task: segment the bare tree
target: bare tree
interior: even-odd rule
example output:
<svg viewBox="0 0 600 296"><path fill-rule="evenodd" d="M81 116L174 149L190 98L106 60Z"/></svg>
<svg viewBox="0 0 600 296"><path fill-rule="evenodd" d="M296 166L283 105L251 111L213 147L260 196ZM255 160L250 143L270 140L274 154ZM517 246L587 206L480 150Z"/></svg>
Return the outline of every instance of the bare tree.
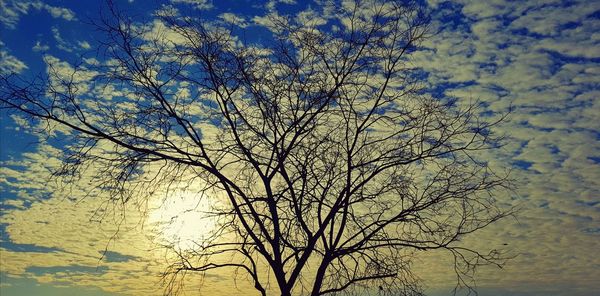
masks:
<svg viewBox="0 0 600 296"><path fill-rule="evenodd" d="M503 264L498 252L484 253L456 244L461 238L491 224L509 213L495 206L494 191L508 186L505 176L496 175L477 155L478 151L497 147L498 140L490 130L496 122L487 122L479 116L477 105L426 96L419 73L410 65L410 57L428 32L428 20L421 6L408 1L360 1L349 3L328 3L294 17L271 13L262 20L271 33L259 43L245 42L235 26L186 16L168 6L157 13L162 25L135 22L110 5L99 26L107 38L97 49L103 61L89 59L77 65L47 59L48 75L32 81L14 75L1 77L1 106L70 131L64 166L56 175L76 178L92 163L97 169L97 189L111 192L112 201L123 203L147 199L158 185L201 184L203 192L220 192L227 202L209 210L219 221L211 236L188 249L171 248L179 255L164 274L168 292L174 292L185 274L229 267L245 274L262 295L275 288L284 296L295 294L319 295L357 292L367 290L390 295L421 295L421 288L411 272L411 259L415 252L443 248L454 255L459 285L469 285L466 277L479 264Z"/></svg>

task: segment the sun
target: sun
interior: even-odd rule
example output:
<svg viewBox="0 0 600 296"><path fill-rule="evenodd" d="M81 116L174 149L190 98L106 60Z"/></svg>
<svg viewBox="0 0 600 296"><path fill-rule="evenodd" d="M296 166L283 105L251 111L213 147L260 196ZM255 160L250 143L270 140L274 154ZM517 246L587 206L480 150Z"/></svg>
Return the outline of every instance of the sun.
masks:
<svg viewBox="0 0 600 296"><path fill-rule="evenodd" d="M203 194L181 191L153 201L153 206L148 214L147 221L156 237L160 241L176 245L182 249L191 249L198 244L202 243L208 237L215 226L215 218L210 215L211 203L210 197Z"/></svg>

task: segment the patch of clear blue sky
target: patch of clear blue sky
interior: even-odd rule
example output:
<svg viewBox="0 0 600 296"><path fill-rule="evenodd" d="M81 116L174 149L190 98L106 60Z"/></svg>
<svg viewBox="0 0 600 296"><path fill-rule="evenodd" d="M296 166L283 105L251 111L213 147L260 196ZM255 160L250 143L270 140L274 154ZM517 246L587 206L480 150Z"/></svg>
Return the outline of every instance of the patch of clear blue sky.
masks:
<svg viewBox="0 0 600 296"><path fill-rule="evenodd" d="M103 257L102 259L107 262L125 262L136 259L136 257L134 256L130 256L121 254L117 252L110 251L106 251L104 252L100 252Z"/></svg>
<svg viewBox="0 0 600 296"><path fill-rule="evenodd" d="M32 244L19 244L12 242L6 230L7 224L1 222L0 227L0 241L1 247L7 250L18 252L33 252L48 253L59 252L64 251L58 248L52 248L34 245Z"/></svg>

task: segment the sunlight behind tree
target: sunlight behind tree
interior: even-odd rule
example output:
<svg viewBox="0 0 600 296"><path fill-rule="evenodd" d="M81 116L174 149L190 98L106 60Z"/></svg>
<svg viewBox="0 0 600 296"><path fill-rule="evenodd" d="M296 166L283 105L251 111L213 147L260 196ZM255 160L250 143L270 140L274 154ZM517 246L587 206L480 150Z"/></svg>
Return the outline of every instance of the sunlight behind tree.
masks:
<svg viewBox="0 0 600 296"><path fill-rule="evenodd" d="M211 201L208 197L203 197L201 193L195 193L187 191L183 191L179 192L175 191L167 198L156 198L150 207L146 222L148 231L157 236L155 239L161 243L171 244L180 249L192 249L199 243L209 237L215 226L216 218L211 216L211 208L215 200Z"/></svg>

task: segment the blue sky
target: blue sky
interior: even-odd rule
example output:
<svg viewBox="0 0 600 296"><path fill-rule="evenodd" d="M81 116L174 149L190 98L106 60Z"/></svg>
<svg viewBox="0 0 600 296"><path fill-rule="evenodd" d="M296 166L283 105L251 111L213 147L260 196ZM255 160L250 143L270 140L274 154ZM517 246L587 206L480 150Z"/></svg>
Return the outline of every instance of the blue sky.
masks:
<svg viewBox="0 0 600 296"><path fill-rule="evenodd" d="M452 96L464 101L477 99L483 102L489 115L512 110L512 114L497 129L507 137L506 146L485 156L496 167L510 169L519 186L515 193L500 197L500 202L507 206L517 206L522 209L515 219L506 219L465 242L473 245L506 244L509 251L518 256L501 269L483 268L476 279L482 295L591 295L600 290L600 258L596 255L600 245L600 46L600 1L446 1L425 1L432 11L432 28L436 31L412 57L412 63L421 70L432 96ZM0 290L2 295L136 295L161 292L156 277L160 270L160 254L147 255L152 246L149 238L132 223L117 238L111 238L115 225L89 222L91 211L99 206L94 200L72 203L48 178L48 170L59 163L55 153L62 144L57 140L48 141L32 131L32 126L25 120L1 110L0 135L1 185ZM47 60L71 61L81 54L90 54L101 37L88 22L97 17L104 4L96 1L3 0L0 4L0 72L30 75L45 73ZM311 7L317 7L317 3L288 0L257 4L250 1L173 0L169 1L116 1L117 5L151 22L154 9L168 4L214 19L219 18L232 23L251 40L261 41L261 17L272 11L295 13ZM415 270L425 281L433 295L446 295L455 280L450 272L438 263L448 259L437 253L423 257ZM234 285L230 277L218 275L205 281L204 292L218 291ZM240 284L236 293L244 294L244 285ZM111 252L101 259L105 248Z"/></svg>

